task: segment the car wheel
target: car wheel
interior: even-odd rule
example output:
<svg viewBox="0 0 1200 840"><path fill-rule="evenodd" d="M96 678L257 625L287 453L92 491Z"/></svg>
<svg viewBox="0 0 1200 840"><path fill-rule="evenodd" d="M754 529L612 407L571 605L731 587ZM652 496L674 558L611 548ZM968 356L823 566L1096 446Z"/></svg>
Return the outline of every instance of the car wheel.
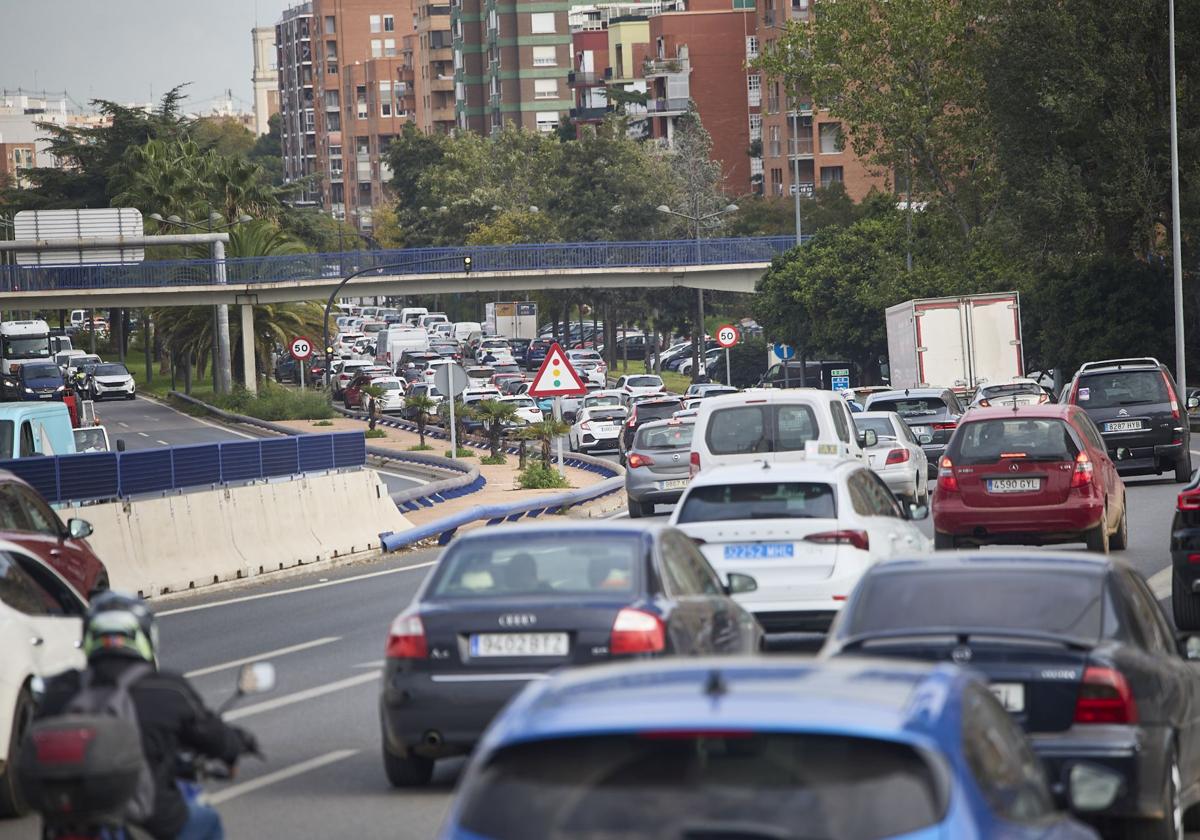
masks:
<svg viewBox="0 0 1200 840"><path fill-rule="evenodd" d="M644 514L642 503L627 496L627 507L629 518L641 518Z"/></svg>
<svg viewBox="0 0 1200 840"><path fill-rule="evenodd" d="M352 407L348 396L344 396L343 401L344 407L348 410L352 409Z"/></svg>
<svg viewBox="0 0 1200 840"><path fill-rule="evenodd" d="M1175 481L1178 483L1185 483L1190 481L1192 474L1191 456L1190 451L1185 453L1183 458L1175 463Z"/></svg>
<svg viewBox="0 0 1200 840"><path fill-rule="evenodd" d="M1172 576L1172 585L1171 598L1173 618L1177 629L1184 632L1200 631L1200 595L1194 594L1189 586L1180 575L1176 569Z"/></svg>
<svg viewBox="0 0 1200 840"><path fill-rule="evenodd" d="M957 546L955 536L939 532L935 532L934 539L935 550L954 550Z"/></svg>
<svg viewBox="0 0 1200 840"><path fill-rule="evenodd" d="M385 772L389 782L395 788L416 787L427 785L431 781L434 765L434 759L413 754L402 757L391 754L385 746L383 750L383 756Z"/></svg>
<svg viewBox="0 0 1200 840"><path fill-rule="evenodd" d="M1184 834L1183 828L1184 818L1180 792L1181 784L1181 776L1176 758L1172 752L1168 756L1168 766L1162 804L1163 816L1158 819L1129 821L1124 827L1123 836L1129 840L1183 840Z"/></svg>
<svg viewBox="0 0 1200 840"><path fill-rule="evenodd" d="M1116 531L1110 538L1110 548L1114 550L1125 550L1128 546L1128 529L1127 508L1123 506L1122 511L1121 518Z"/></svg>
<svg viewBox="0 0 1200 840"><path fill-rule="evenodd" d="M1096 527L1085 532L1084 537L1086 545L1088 551L1104 554L1108 554L1110 549L1110 538L1107 524L1108 520L1107 509L1105 509L1100 521Z"/></svg>
<svg viewBox="0 0 1200 840"><path fill-rule="evenodd" d="M16 779L15 766L19 748L25 732L32 720L34 708L32 697L25 687L17 695L7 754L9 758L5 771L0 774L0 818L19 817L28 812L28 805Z"/></svg>
<svg viewBox="0 0 1200 840"><path fill-rule="evenodd" d="M97 578L93 585L91 590L88 595L88 601L100 594L111 589L109 578L107 572L102 572Z"/></svg>

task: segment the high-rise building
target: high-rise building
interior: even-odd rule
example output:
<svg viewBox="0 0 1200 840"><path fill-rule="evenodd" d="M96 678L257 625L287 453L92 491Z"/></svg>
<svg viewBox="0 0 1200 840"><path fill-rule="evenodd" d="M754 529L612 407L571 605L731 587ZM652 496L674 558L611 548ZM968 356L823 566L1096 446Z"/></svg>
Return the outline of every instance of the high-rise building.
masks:
<svg viewBox="0 0 1200 840"><path fill-rule="evenodd" d="M254 131L260 135L268 133L270 116L279 112L279 80L277 66L278 57L275 45L276 33L276 26L261 26L252 29L253 62L254 115L255 119Z"/></svg>
<svg viewBox="0 0 1200 840"><path fill-rule="evenodd" d="M315 114L312 35L313 19L311 3L305 3L285 11L276 26L276 46L281 122L281 141L285 182L304 181L303 189L291 198L291 202L299 206L316 206L319 202L320 190L310 179L317 171L317 142Z"/></svg>
<svg viewBox="0 0 1200 840"><path fill-rule="evenodd" d="M414 52L419 87L422 92L417 103L417 124L425 132L449 133L455 128L455 79L453 41L451 29L451 8L448 0L416 0L416 48Z"/></svg>
<svg viewBox="0 0 1200 840"><path fill-rule="evenodd" d="M540 2L536 4L504 4L494 0L452 0L451 13L457 127L488 134L510 124L545 132L553 131L562 116L567 116L573 104L566 80L572 61L567 2Z"/></svg>

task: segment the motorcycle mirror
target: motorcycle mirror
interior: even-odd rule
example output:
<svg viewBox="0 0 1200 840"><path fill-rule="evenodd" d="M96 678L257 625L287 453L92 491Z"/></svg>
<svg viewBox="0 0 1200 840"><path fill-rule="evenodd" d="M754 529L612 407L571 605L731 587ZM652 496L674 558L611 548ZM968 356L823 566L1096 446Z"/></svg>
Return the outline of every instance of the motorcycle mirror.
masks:
<svg viewBox="0 0 1200 840"><path fill-rule="evenodd" d="M270 692L275 687L276 679L276 672L273 664L269 662L248 663L242 667L239 673L237 685L238 694L243 696Z"/></svg>

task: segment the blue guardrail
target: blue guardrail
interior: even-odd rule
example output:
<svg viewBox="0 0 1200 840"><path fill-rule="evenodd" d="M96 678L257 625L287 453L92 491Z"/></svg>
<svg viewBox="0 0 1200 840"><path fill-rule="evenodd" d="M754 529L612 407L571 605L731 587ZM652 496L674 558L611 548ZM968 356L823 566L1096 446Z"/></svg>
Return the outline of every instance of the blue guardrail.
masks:
<svg viewBox="0 0 1200 840"><path fill-rule="evenodd" d="M110 499L329 470L363 466L366 462L365 435L359 431L168 447L121 452L83 453L49 457L36 456L0 461L0 469L10 471L33 486L51 503Z"/></svg>

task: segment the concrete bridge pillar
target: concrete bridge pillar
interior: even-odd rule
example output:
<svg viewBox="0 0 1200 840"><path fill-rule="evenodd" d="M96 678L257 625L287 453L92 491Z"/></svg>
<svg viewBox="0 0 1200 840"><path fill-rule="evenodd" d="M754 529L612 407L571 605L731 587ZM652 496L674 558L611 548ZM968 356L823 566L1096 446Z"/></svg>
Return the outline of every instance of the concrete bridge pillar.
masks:
<svg viewBox="0 0 1200 840"><path fill-rule="evenodd" d="M240 304L244 379L245 387L252 395L257 393L253 305L246 303Z"/></svg>

